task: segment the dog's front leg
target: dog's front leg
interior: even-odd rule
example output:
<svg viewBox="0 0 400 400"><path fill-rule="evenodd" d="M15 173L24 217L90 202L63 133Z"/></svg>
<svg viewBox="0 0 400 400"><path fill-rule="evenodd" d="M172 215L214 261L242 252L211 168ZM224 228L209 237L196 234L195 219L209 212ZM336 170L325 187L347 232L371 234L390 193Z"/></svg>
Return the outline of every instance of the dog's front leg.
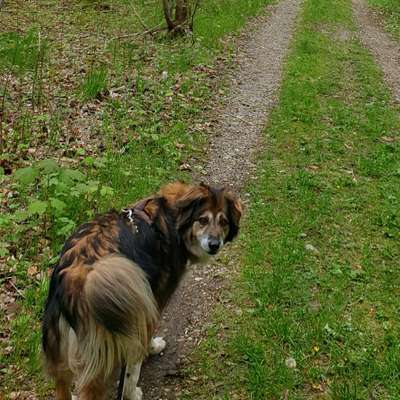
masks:
<svg viewBox="0 0 400 400"><path fill-rule="evenodd" d="M141 366L142 362L134 364L127 365L126 376L125 374L124 395L124 400L142 400L142 391L137 385L139 378Z"/></svg>

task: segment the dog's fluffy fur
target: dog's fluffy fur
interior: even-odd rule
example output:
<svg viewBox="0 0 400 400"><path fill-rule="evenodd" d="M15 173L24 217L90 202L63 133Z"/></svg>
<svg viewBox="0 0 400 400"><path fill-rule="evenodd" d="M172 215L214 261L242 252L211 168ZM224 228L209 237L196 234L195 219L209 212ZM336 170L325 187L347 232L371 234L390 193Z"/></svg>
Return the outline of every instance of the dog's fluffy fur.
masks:
<svg viewBox="0 0 400 400"><path fill-rule="evenodd" d="M241 204L230 192L205 185L193 186L178 182L165 186L155 195L136 204L120 213L113 211L96 217L92 222L82 225L65 243L59 260L53 271L43 322L43 348L48 372L56 381L56 399L61 400L71 399L71 386L74 381L81 400L102 400L113 371L126 361L137 376L142 361L148 354L150 342L160 313L178 284L188 263L197 263L216 253L224 243L231 241L237 235L241 213ZM130 398L139 398L139 392Z"/></svg>

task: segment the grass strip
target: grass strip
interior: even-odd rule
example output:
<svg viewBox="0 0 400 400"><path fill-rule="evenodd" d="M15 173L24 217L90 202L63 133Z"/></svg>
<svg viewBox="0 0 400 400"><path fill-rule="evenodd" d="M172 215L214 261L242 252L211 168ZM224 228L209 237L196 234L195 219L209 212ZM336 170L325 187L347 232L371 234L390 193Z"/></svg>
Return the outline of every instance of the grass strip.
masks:
<svg viewBox="0 0 400 400"><path fill-rule="evenodd" d="M383 14L386 28L396 39L400 40L400 2L396 0L368 0L369 5L379 11Z"/></svg>
<svg viewBox="0 0 400 400"><path fill-rule="evenodd" d="M306 0L302 18L285 71L279 104L273 113L265 134L266 150L259 160L257 181L249 187L250 205L240 244L241 260L232 288L222 296L223 303L209 329L209 336L194 356L198 364L187 372L196 383L186 388L187 398L240 399L396 399L400 390L399 368L400 358L399 336L400 274L398 263L400 252L400 185L399 106L393 103L378 68L367 51L353 38L354 27L349 0Z"/></svg>

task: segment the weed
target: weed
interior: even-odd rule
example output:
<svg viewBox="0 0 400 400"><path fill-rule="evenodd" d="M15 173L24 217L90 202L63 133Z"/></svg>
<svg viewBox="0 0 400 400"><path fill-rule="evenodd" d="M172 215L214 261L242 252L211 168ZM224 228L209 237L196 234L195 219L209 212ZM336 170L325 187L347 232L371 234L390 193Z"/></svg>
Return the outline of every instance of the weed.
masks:
<svg viewBox="0 0 400 400"><path fill-rule="evenodd" d="M104 67L99 69L90 71L86 76L82 84L81 88L81 92L82 98L86 101L101 97L105 92L107 88L107 79L108 81L107 71Z"/></svg>

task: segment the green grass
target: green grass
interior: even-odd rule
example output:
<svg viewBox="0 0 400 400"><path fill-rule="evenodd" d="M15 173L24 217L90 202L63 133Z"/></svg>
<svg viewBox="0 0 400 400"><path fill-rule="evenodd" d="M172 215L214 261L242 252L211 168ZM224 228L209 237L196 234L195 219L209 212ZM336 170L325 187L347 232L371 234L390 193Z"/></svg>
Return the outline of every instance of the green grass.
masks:
<svg viewBox="0 0 400 400"><path fill-rule="evenodd" d="M336 400L398 399L400 391L399 367L400 359L399 289L400 185L399 106L393 103L379 70L366 50L354 39L344 40L354 29L349 0L307 0L292 51L287 63L279 103L265 132L266 153L259 160L257 182L247 188L251 195L249 208L240 243L241 264L232 274L236 277L230 289L220 296L224 301L212 323L206 340L194 356L196 362L188 372L187 383L195 375L195 384L186 388L186 399L332 399ZM289 368L290 357L296 361L296 368Z"/></svg>
<svg viewBox="0 0 400 400"><path fill-rule="evenodd" d="M54 261L67 234L78 224L111 207L120 208L156 190L162 182L188 176L178 167L191 156L202 159L206 136L203 131L204 113L208 112L222 82L216 76L215 61L229 63L233 43L227 36L239 31L249 16L255 15L272 0L242 1L238 6L234 0L203 1L195 20L194 38L170 38L163 33L152 36L141 36L142 27L133 9L133 5L147 26L152 27L163 21L159 2L115 0L101 1L75 0L61 6L59 1L51 0L45 2L25 1L23 5L6 1L0 14L0 175L0 285L16 299L16 304L0 310L0 322L5 340L0 340L0 393L7 396L14 391L34 390L39 398L48 396L49 386L44 383L40 359L40 321L48 283L48 268ZM48 160L38 164L37 159Z"/></svg>
<svg viewBox="0 0 400 400"><path fill-rule="evenodd" d="M105 68L101 68L97 70L90 71L85 78L81 88L81 93L84 100L88 100L97 98L102 95L106 91L107 87L107 72Z"/></svg>
<svg viewBox="0 0 400 400"><path fill-rule="evenodd" d="M385 19L385 23L387 30L393 34L400 41L400 2L397 0L368 0L368 2L371 6L380 11L383 12Z"/></svg>

